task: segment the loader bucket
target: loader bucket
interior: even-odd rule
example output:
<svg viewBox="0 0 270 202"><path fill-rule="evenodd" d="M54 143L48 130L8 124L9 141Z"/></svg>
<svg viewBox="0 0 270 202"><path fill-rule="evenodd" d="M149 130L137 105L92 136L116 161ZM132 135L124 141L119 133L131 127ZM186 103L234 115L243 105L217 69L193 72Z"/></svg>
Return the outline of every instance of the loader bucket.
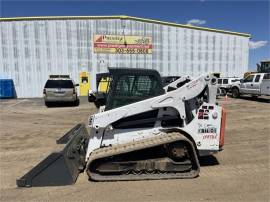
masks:
<svg viewBox="0 0 270 202"><path fill-rule="evenodd" d="M74 135L75 132L76 134L76 131L80 129L82 124L78 124L76 125L64 135L58 139L56 141L57 144L66 144Z"/></svg>
<svg viewBox="0 0 270 202"><path fill-rule="evenodd" d="M51 154L31 170L18 180L17 178L17 187L31 187L54 186L60 186L73 184L75 183L80 172L84 171L85 165L85 158L89 137L89 135L84 124L78 124L71 130L67 133L69 137L66 145L62 151Z"/></svg>

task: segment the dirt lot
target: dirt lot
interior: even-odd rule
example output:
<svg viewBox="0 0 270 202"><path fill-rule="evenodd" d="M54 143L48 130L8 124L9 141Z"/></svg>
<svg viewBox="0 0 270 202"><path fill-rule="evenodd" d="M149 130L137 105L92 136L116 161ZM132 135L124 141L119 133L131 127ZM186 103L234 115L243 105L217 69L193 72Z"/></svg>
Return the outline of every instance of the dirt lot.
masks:
<svg viewBox="0 0 270 202"><path fill-rule="evenodd" d="M270 174L269 165L270 151L269 145L270 125L270 105L267 99L254 100L248 99L230 99L225 103L222 98L219 103L225 106L228 112L224 151L214 156L219 161L215 163L215 158L211 158L209 161L201 160L202 167L199 178L187 180L130 181L126 182L89 182L86 173L80 175L76 184L72 186L37 188L17 188L15 181L51 152L59 149L54 141L77 123L87 121L89 115L97 110L86 101L82 101L80 107L62 107L46 108L41 100L37 99L9 100L1 100L0 151L0 180L0 193L1 201L270 201L270 190L269 186Z"/></svg>

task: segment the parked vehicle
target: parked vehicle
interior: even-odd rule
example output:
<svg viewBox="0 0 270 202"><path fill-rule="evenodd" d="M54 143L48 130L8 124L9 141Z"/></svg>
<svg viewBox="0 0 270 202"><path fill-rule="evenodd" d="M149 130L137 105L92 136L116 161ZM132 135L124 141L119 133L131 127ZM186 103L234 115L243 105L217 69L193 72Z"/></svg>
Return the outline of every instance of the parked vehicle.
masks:
<svg viewBox="0 0 270 202"><path fill-rule="evenodd" d="M69 102L73 102L75 106L76 105L79 105L79 99L77 93L76 86L73 80L67 75L50 75L50 77L47 81L44 87L43 91L43 95L45 103L46 106L50 106L53 103Z"/></svg>
<svg viewBox="0 0 270 202"><path fill-rule="evenodd" d="M270 96L270 73L253 73L255 74L251 74L244 79L241 79L240 82L233 84L231 89L232 95L234 98L238 97L242 95L251 95L255 97L259 96L264 95Z"/></svg>
<svg viewBox="0 0 270 202"><path fill-rule="evenodd" d="M230 93L231 89L232 85L236 82L238 82L242 79L238 77L224 77L222 78L218 78L218 87L220 90L220 95L226 95L229 91Z"/></svg>

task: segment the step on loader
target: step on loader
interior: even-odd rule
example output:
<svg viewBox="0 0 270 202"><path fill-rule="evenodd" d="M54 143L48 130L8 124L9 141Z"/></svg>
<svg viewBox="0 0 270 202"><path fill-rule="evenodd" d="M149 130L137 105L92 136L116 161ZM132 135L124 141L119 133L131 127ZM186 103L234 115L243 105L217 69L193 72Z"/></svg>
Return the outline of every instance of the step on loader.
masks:
<svg viewBox="0 0 270 202"><path fill-rule="evenodd" d="M89 135L84 124L77 125L57 141L58 144L66 144L62 151L50 155L17 181L17 187L56 186L74 184L80 172L86 172L90 180L99 181L142 180L185 178L194 178L198 176L200 170L199 157L210 155L221 151L224 144L225 123L226 113L224 109L216 104L217 79L210 75L203 75L196 78L181 77L163 88L160 74L156 70L117 68L110 68L109 72L112 78L105 105L99 108L99 112L89 117L90 134Z"/></svg>

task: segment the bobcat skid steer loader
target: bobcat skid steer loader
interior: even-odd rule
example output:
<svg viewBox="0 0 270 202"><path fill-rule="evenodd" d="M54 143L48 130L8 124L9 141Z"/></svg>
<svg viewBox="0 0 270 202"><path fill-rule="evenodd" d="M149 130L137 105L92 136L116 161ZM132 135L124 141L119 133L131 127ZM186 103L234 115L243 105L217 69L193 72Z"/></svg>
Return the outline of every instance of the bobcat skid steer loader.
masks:
<svg viewBox="0 0 270 202"><path fill-rule="evenodd" d="M225 122L226 114L224 109L216 104L216 78L208 75L200 76L192 80L188 77L181 77L163 88L160 74L156 70L116 68L110 68L109 71L112 76L106 104L100 108L98 113L89 117L90 134L89 135L84 124L78 124L65 135L57 140L57 144L67 144L61 152L53 153L17 181L17 187L52 186L66 185L75 183L80 172L86 172L90 180L97 181L143 180L181 178L193 178L199 175L200 166L198 160L199 156L211 155L222 150L224 142Z"/></svg>

